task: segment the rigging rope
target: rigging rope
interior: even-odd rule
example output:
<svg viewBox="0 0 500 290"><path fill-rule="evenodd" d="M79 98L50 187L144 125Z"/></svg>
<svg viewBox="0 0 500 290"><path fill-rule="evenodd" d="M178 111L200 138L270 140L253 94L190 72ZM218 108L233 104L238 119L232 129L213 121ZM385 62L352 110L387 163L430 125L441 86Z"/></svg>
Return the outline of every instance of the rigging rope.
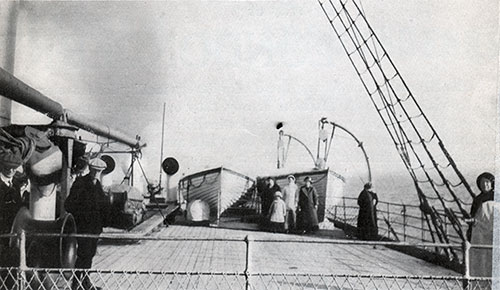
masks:
<svg viewBox="0 0 500 290"><path fill-rule="evenodd" d="M339 1L334 4L332 0L328 0L333 12L326 6L324 1L319 0L320 6L327 17L342 46L369 96L400 155L403 162L412 177L419 192L419 197L425 199L438 200L445 211L450 204L456 206L464 217L468 217L468 212L463 208L464 200L458 196L454 189L462 186L471 197L475 196L470 187L447 151L434 128L422 110L375 33L367 21L362 4L358 5L355 0ZM458 177L459 183L452 184L442 170L435 153L431 153L430 149L436 142L439 147L438 151L449 162L444 168L452 167L454 172L452 174ZM431 216L436 233L440 239L446 238L437 218ZM423 126L432 133L429 138L424 138L416 123L417 120L424 120ZM431 190L436 195L431 197L419 190L419 183L429 185ZM429 170L434 170L440 178L440 182L430 177ZM421 170L425 176L424 180L418 179L415 170ZM426 168L423 163L429 161L433 165ZM444 192L439 191L440 186L448 190ZM409 128L403 128L403 123L409 124ZM360 26L364 26L365 34L361 31ZM406 108L404 102L411 101ZM419 166L412 165L415 161ZM380 57L379 49L383 53Z"/></svg>

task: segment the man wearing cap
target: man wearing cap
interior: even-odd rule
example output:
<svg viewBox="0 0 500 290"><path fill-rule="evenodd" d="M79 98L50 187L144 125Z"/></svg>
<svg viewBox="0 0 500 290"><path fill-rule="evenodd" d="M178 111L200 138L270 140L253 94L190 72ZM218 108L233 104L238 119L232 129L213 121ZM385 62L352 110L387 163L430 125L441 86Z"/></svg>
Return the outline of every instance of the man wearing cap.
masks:
<svg viewBox="0 0 500 290"><path fill-rule="evenodd" d="M100 179L102 171L106 168L106 163L99 158L94 158L89 161L89 173L84 176L76 178L71 188L70 193L65 202L65 209L74 216L78 234L88 234L99 235L102 231L105 220L109 211L107 199L103 191ZM97 238L78 238L77 260L75 266L77 268L89 269L92 265L92 259L96 253L97 245ZM81 272L76 272L72 285L72 289L99 289L98 287L94 287L90 281L89 276Z"/></svg>
<svg viewBox="0 0 500 290"><path fill-rule="evenodd" d="M301 187L299 191L298 210L298 215L300 218L298 224L300 224L300 228L304 233L314 232L319 229L318 224L318 219L317 212L319 200L318 199L318 195L316 189L312 185L312 180L309 176L304 179L305 185Z"/></svg>
<svg viewBox="0 0 500 290"><path fill-rule="evenodd" d="M16 169L22 165L22 158L20 152L17 150L12 150L1 148L0 151L0 234L7 234L11 232L11 228L18 211L23 205L20 189L20 184L14 181L14 177L16 173ZM0 267L15 267L19 265L18 262L17 250L9 249L9 238L0 239ZM15 284L14 278L8 270L0 270L0 289L13 289Z"/></svg>
<svg viewBox="0 0 500 290"><path fill-rule="evenodd" d="M296 211L298 200L297 190L298 188L295 182L295 177L292 175L288 175L287 179L289 183L283 188L283 199L286 205L287 211L284 227L285 227L285 231L293 231L295 228Z"/></svg>
<svg viewBox="0 0 500 290"><path fill-rule="evenodd" d="M5 150L0 151L0 234L5 234L10 233L15 216L23 204L19 186L13 179L16 172L16 169L22 165L22 159L19 151L3 149ZM2 239L0 242L0 254L8 245L9 239Z"/></svg>

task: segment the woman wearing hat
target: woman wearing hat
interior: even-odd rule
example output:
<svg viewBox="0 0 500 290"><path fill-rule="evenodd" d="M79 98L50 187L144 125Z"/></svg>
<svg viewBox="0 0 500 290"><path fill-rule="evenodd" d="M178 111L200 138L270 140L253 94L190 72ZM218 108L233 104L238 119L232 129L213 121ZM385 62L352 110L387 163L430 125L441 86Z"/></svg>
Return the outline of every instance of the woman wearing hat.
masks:
<svg viewBox="0 0 500 290"><path fill-rule="evenodd" d="M318 206L318 197L316 189L312 185L312 180L309 176L304 179L305 185L300 188L299 192L298 205L297 222L299 227L302 231L306 233L313 232L319 229L318 224L317 210Z"/></svg>
<svg viewBox="0 0 500 290"><path fill-rule="evenodd" d="M70 193L65 202L65 209L74 216L78 234L89 234L98 235L101 233L109 212L107 199L103 191L100 179L102 171L106 168L106 163L99 158L94 158L89 161L89 172L86 176L79 177L75 180L71 188ZM76 261L75 268L90 269L92 265L92 260L96 253L97 245L97 238L78 238L77 260ZM88 276L81 272L76 272L72 285L72 289L100 289L92 285Z"/></svg>
<svg viewBox="0 0 500 290"><path fill-rule="evenodd" d="M295 182L295 177L292 175L288 175L287 179L289 183L283 189L283 199L286 205L287 211L284 227L286 232L295 230L296 218L296 210L298 201L298 197L297 192L298 188Z"/></svg>

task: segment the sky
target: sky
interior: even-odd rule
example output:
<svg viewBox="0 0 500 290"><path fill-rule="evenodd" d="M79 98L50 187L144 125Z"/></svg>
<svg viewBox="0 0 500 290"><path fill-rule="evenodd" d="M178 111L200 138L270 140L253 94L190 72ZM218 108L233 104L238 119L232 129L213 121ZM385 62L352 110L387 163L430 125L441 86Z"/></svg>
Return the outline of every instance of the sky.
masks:
<svg viewBox="0 0 500 290"><path fill-rule="evenodd" d="M284 122L284 131L303 140L315 153L318 119L327 117L352 131L363 143L371 162L375 187L378 181L385 190L395 190L393 184L408 184L410 178L384 127L317 1L205 1L23 2L19 10L14 75L73 111L142 138L146 142L142 162L150 179L158 180L159 170L163 103L166 105L164 156L173 156L180 162L180 170L173 182L183 175L223 165L254 176L272 170L276 165L277 122ZM496 128L498 64L498 0L467 1L382 0L362 2L368 20L451 154L471 183L480 172L494 170ZM366 168L360 151L348 136L339 134L328 166L356 182L366 181ZM47 118L19 105L14 105L12 123L48 123ZM294 143L290 149L289 166L311 168L313 164L301 147Z"/></svg>

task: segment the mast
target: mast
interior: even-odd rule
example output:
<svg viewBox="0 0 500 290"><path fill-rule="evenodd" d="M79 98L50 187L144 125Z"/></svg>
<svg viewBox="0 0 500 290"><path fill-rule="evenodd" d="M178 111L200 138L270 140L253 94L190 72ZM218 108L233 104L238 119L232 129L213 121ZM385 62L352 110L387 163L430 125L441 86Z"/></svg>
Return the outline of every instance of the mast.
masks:
<svg viewBox="0 0 500 290"><path fill-rule="evenodd" d="M17 29L18 11L19 1L8 1L0 4L0 7L6 6L6 9L0 9L0 36L4 36L2 45L0 51L0 67L2 67L10 73L14 73L15 55L16 45ZM0 96L0 127L11 125L11 111L12 105L10 99Z"/></svg>

